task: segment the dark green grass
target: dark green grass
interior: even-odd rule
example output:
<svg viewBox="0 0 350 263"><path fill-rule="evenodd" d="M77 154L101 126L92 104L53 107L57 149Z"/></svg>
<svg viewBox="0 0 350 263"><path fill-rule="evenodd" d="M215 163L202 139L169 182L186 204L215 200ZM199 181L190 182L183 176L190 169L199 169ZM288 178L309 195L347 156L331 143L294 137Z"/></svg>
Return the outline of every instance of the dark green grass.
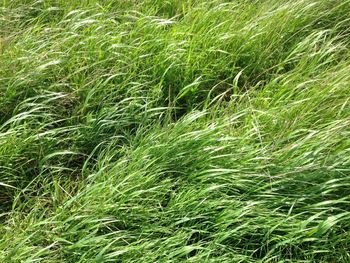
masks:
<svg viewBox="0 0 350 263"><path fill-rule="evenodd" d="M0 12L0 262L175 262L350 262L350 52L350 1L317 0L229 1L220 0L134 1L24 1L2 1Z"/></svg>

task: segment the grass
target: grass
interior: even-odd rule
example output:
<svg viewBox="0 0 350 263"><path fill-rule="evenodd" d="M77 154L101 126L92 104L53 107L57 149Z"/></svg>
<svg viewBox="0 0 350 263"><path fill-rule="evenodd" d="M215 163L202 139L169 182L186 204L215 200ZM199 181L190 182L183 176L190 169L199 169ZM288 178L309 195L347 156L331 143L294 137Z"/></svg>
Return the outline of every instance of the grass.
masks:
<svg viewBox="0 0 350 263"><path fill-rule="evenodd" d="M223 0L115 1L3 0L0 11L0 262L97 262L350 262L350 52L350 1L318 0L227 1Z"/></svg>

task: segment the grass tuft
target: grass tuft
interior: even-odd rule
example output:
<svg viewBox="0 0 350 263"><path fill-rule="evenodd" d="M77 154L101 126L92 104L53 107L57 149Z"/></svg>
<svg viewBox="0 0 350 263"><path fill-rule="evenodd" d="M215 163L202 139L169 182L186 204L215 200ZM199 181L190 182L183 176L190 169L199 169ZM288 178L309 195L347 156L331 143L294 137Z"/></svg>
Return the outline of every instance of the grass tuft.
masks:
<svg viewBox="0 0 350 263"><path fill-rule="evenodd" d="M0 3L0 262L232 262L350 262L350 99L350 37L350 1L317 0L227 1L223 0L117 1L52 1L13 0Z"/></svg>

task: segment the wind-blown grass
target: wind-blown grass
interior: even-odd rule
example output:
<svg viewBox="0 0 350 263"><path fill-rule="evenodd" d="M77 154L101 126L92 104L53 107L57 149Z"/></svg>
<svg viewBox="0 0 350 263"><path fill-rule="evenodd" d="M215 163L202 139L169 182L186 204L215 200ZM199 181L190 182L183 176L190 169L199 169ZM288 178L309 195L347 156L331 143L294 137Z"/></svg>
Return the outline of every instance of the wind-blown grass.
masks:
<svg viewBox="0 0 350 263"><path fill-rule="evenodd" d="M228 1L221 0L201 1L18 1L2 1L0 12L0 262L350 262L350 104L349 1L318 0Z"/></svg>

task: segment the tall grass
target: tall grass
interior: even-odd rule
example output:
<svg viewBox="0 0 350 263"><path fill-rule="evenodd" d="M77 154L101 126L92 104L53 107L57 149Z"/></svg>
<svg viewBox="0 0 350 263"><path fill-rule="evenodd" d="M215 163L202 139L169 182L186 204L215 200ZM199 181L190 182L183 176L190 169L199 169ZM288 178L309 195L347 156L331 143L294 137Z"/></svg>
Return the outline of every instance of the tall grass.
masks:
<svg viewBox="0 0 350 263"><path fill-rule="evenodd" d="M142 1L24 1L2 1L0 12L0 262L257 262L350 262L350 139L350 78L349 27L350 1L317 0L229 1L220 0Z"/></svg>

